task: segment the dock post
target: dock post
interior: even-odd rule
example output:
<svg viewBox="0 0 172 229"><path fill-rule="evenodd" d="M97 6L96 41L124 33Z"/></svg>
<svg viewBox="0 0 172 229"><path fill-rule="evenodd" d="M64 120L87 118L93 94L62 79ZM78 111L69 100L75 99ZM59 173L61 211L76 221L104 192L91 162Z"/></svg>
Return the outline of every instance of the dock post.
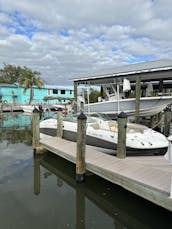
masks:
<svg viewBox="0 0 172 229"><path fill-rule="evenodd" d="M36 109L33 110L32 121L32 136L33 134L32 139L32 145L34 150L36 151L36 148L39 147L40 134L39 127L39 119L40 121L39 116L39 111Z"/></svg>
<svg viewBox="0 0 172 229"><path fill-rule="evenodd" d="M85 113L81 112L77 119L77 141L76 164L76 181L79 183L81 183L85 181L85 154L86 136L86 123L87 117L83 114Z"/></svg>
<svg viewBox="0 0 172 229"><path fill-rule="evenodd" d="M126 157L126 135L127 119L127 115L123 112L121 112L118 116L118 136L117 153L117 158L121 158L121 159Z"/></svg>
<svg viewBox="0 0 172 229"><path fill-rule="evenodd" d="M63 134L63 124L62 111L57 111L57 137L62 138Z"/></svg>
<svg viewBox="0 0 172 229"><path fill-rule="evenodd" d="M136 100L135 103L135 119L136 123L139 123L139 119L140 107L140 103L141 89L141 81L140 77L137 76L136 80L135 93Z"/></svg>
<svg viewBox="0 0 172 229"><path fill-rule="evenodd" d="M81 102L80 105L80 112L83 113L84 111L84 102Z"/></svg>
<svg viewBox="0 0 172 229"><path fill-rule="evenodd" d="M171 116L171 109L169 107L165 107L167 108L164 110L164 135L167 136L169 135L170 131Z"/></svg>

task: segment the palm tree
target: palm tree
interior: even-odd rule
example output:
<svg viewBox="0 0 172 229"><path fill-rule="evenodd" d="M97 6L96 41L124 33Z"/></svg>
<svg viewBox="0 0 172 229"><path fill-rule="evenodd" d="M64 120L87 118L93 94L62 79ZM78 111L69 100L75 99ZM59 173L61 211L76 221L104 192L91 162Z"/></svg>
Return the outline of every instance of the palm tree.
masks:
<svg viewBox="0 0 172 229"><path fill-rule="evenodd" d="M26 93L27 89L30 89L30 96L29 103L30 105L32 101L34 96L34 91L33 87L36 86L39 88L42 88L44 84L42 79L39 77L36 76L41 74L40 73L36 71L33 71L29 69L25 69L27 70L26 73L25 78L23 84L24 89L24 93Z"/></svg>

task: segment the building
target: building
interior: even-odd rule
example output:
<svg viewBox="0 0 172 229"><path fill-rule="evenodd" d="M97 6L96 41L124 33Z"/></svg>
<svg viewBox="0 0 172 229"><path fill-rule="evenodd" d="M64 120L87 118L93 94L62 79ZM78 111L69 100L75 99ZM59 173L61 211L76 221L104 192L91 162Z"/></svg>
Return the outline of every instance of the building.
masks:
<svg viewBox="0 0 172 229"><path fill-rule="evenodd" d="M67 104L72 100L74 96L73 87L71 86L55 86L45 85L44 87L40 89L36 87L34 87L34 96L32 102L32 104L42 104L46 103L51 104ZM20 104L18 105L24 104L28 104L29 102L30 93L30 89L27 89L26 93L24 93L24 88L15 84L0 84L0 100L9 103Z"/></svg>

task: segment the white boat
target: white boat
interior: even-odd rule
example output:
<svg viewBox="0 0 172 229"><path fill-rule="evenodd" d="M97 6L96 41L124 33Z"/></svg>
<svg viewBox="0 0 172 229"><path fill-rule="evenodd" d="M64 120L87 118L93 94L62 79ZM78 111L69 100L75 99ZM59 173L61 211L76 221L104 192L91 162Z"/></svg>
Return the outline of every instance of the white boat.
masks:
<svg viewBox="0 0 172 229"><path fill-rule="evenodd" d="M126 144L127 150L138 150L138 152L143 151L157 151L155 152L161 151L166 152L168 145L168 141L164 135L149 128L145 126L132 123L127 123ZM110 149L117 149L118 133L118 125L116 121L111 120L103 119L99 117L97 118L87 117L86 141L86 144L98 147ZM77 121L76 117L70 116L66 116L63 120L63 138L72 141L76 141L77 137ZM49 118L40 122L40 132L46 134L56 136L57 130L57 120L53 118Z"/></svg>
<svg viewBox="0 0 172 229"><path fill-rule="evenodd" d="M32 113L34 108L34 106L32 105L21 105L21 109L22 108L24 112L28 113Z"/></svg>
<svg viewBox="0 0 172 229"><path fill-rule="evenodd" d="M91 114L98 113L102 113L107 114L111 116L118 114L123 111L124 112L128 115L131 116L135 114L135 98L129 98L127 99L123 99L115 100L105 101L94 103L86 104L84 105L84 109L85 113ZM163 109L165 109L167 105L172 103L172 96L159 96L155 97L141 97L140 100L140 116L151 116L158 113L163 111Z"/></svg>
<svg viewBox="0 0 172 229"><path fill-rule="evenodd" d="M135 115L135 103L136 99L134 98L126 98L126 94L125 93L129 92L131 90L130 83L128 80L124 79L123 85L117 84L112 84L104 85L103 88L106 94L106 100L101 100L103 99L99 98L99 102L93 103L89 103L84 105L84 112L88 114L101 113L107 114L112 117L113 116L118 114L122 112L125 112L128 116L132 116ZM151 96L151 93L153 93L153 88L152 84L148 84L149 87L147 88L146 97L140 97L140 110L139 115L142 116L151 116L163 111L167 106L167 105L172 104L172 96ZM87 97L89 97L88 94ZM89 92L88 90L87 93Z"/></svg>
<svg viewBox="0 0 172 229"><path fill-rule="evenodd" d="M39 111L43 112L46 111L46 108L42 108L44 107L37 105L39 106L35 105L22 105L20 106L25 113L32 113L35 108Z"/></svg>

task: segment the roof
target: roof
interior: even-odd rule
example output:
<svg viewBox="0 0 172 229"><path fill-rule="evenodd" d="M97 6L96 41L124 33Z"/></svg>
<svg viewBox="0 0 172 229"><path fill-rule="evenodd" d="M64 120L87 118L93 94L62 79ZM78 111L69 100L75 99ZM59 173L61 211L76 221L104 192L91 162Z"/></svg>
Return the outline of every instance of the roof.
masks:
<svg viewBox="0 0 172 229"><path fill-rule="evenodd" d="M44 88L49 89L53 89L66 90L73 90L73 86L69 85L71 86L66 86L52 85L44 85Z"/></svg>
<svg viewBox="0 0 172 229"><path fill-rule="evenodd" d="M4 83L0 83L0 87L5 87L12 88L10 87L15 88L18 86L15 84L10 84Z"/></svg>
<svg viewBox="0 0 172 229"><path fill-rule="evenodd" d="M41 88L44 89L51 89L66 90L73 90L73 86L65 86L51 85L45 85ZM19 86L16 84L12 84L0 83L0 87L15 88L19 87L21 88L24 86ZM34 88L37 88L35 85Z"/></svg>
<svg viewBox="0 0 172 229"><path fill-rule="evenodd" d="M172 71L172 60L168 59L164 59L162 60L152 61L139 63L114 67L115 68L102 69L98 71L90 73L77 77L71 79L72 81L76 81L80 83L85 83L89 81L91 83L102 82L106 80L111 82L116 78L125 78L123 77L133 80L135 80L137 75L142 75L142 79L145 80L150 80L150 77L152 77L152 80L163 78L168 79L172 78L172 72L171 74L167 76L167 75L162 76L162 72ZM156 73L156 76L153 74L151 73ZM158 73L160 73L161 71L161 75L157 74ZM148 76L149 73L149 78Z"/></svg>

